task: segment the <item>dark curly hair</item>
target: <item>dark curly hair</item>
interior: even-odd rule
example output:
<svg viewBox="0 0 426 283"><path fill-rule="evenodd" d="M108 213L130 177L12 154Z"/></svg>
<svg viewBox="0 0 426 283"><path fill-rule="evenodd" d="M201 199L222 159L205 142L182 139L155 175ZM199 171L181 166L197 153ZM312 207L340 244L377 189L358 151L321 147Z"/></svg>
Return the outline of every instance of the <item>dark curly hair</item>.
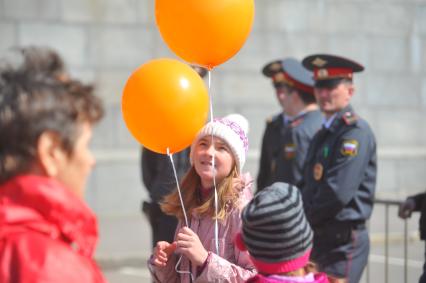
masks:
<svg viewBox="0 0 426 283"><path fill-rule="evenodd" d="M94 125L103 117L104 111L100 99L93 94L93 86L70 78L65 69L64 62L56 52L46 47L14 48L15 60L0 60L0 184L14 176L26 172L35 158L37 142L41 134L46 131L51 131L57 134L61 142L61 147L71 156L78 134L79 127L84 121Z"/></svg>

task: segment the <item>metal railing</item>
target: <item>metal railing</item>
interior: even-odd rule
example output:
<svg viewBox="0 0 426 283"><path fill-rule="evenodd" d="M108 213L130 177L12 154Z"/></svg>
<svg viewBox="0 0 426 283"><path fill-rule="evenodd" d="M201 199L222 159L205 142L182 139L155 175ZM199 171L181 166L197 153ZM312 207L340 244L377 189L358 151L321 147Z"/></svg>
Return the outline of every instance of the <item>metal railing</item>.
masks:
<svg viewBox="0 0 426 283"><path fill-rule="evenodd" d="M379 199L374 200L375 205L382 205L385 207L384 222L385 220L384 243L384 258L385 262L384 273L384 282L389 282L389 208L393 206L397 207L402 203L399 201ZM404 279L404 283L408 283L408 223L407 219L402 220L404 223L403 239L404 261L404 273L403 277ZM370 283L370 268L368 263L366 270L366 279L367 283ZM391 216L395 218L395 215Z"/></svg>

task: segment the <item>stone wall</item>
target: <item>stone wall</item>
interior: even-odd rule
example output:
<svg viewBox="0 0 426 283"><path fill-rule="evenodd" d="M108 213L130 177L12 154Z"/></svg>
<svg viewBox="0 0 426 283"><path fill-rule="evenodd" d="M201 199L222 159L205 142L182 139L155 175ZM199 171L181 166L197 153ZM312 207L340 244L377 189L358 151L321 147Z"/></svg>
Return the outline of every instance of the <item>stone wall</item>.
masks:
<svg viewBox="0 0 426 283"><path fill-rule="evenodd" d="M358 112L370 122L378 141L379 159L378 196L400 198L404 195L424 190L426 186L426 125L424 121L426 106L426 0L257 0L254 27L244 47L236 56L212 71L212 94L215 117L235 111L246 115L250 122L250 149L247 168L255 177L257 171L260 143L266 120L269 116L279 111L271 84L259 71L267 61L286 56L293 56L300 59L309 54L321 52L338 54L349 57L365 65L366 70L355 78L357 90L353 103ZM122 89L129 74L139 65L151 59L162 57L174 57L162 40L155 23L154 0L0 0L0 54L11 46L34 44L51 46L59 51L65 58L74 75L97 84L99 93L106 103L107 117L96 130L93 145L99 163L91 178L87 195L88 202L101 216L138 215L140 201L146 194L140 182L139 147L127 131L121 116L120 102Z"/></svg>

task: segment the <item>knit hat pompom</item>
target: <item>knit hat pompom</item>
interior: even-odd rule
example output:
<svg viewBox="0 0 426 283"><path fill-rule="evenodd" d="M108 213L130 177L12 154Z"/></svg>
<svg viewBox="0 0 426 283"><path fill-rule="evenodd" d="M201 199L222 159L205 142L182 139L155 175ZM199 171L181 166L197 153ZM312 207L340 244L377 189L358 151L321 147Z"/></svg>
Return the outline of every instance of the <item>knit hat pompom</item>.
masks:
<svg viewBox="0 0 426 283"><path fill-rule="evenodd" d="M221 138L230 148L234 157L238 171L241 173L245 162L248 149L248 140L247 136L249 129L249 124L247 119L243 116L239 114L231 114L221 118L217 118L205 125L198 133L191 146L190 160L193 165L193 151L195 146L201 138L212 135Z"/></svg>
<svg viewBox="0 0 426 283"><path fill-rule="evenodd" d="M263 273L272 274L293 271L305 266L308 262L310 253L312 246L313 233L304 213L301 195L297 187L285 183L277 182L259 192L247 205L242 212L242 239L246 247L249 252L253 262L259 271Z"/></svg>

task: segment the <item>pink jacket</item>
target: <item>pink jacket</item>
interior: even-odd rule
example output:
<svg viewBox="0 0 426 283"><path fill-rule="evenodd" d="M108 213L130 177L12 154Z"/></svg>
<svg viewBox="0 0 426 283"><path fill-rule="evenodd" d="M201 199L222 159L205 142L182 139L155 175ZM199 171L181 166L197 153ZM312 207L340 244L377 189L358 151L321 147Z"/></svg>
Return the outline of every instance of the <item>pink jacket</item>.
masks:
<svg viewBox="0 0 426 283"><path fill-rule="evenodd" d="M197 234L206 250L210 251L211 253L204 268L201 273L197 276L196 268L192 265L192 271L194 282L236 282L234 283L244 282L256 274L255 268L251 262L248 253L240 251L234 244L235 235L240 231L241 225L240 213L242 209L252 197L251 189L251 185L245 188L240 194L239 205L238 209L234 209L226 220L222 222L218 221L219 231L219 254L216 254L214 235L214 221L210 217L200 216L193 214L189 220L189 227ZM157 267L150 264L150 269L155 282L164 283L190 283L190 277L188 273L178 274L175 270L176 264L180 256L174 253L165 267ZM191 267L189 260L182 255L179 271L189 271ZM184 224L181 222L178 223L177 232Z"/></svg>
<svg viewBox="0 0 426 283"><path fill-rule="evenodd" d="M283 278L275 277L267 277L260 274L258 274L254 277L249 279L246 283L329 283L329 281L325 273L317 273L315 274L314 275L314 281L301 280L300 277L295 277L297 280L292 280Z"/></svg>

